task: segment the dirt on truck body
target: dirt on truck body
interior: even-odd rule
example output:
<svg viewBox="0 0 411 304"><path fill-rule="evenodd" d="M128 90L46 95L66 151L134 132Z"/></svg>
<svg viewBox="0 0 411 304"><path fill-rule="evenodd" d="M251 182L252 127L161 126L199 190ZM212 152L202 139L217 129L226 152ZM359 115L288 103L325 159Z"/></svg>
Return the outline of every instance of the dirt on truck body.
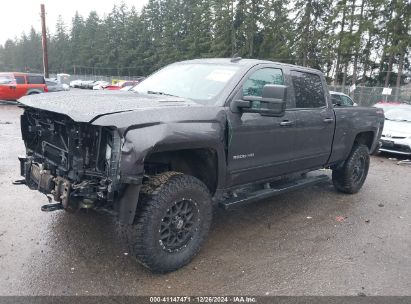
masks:
<svg viewBox="0 0 411 304"><path fill-rule="evenodd" d="M322 168L332 168L332 180L337 190L347 193L357 193L365 181L369 166L369 155L377 148L384 122L383 111L375 108L333 106L323 74L316 70L267 61L236 58L194 60L172 64L158 71L140 83L130 92L62 92L47 96L24 97L21 101L25 110L21 120L22 135L26 146L26 156L20 158L21 172L27 185L53 198L57 203L43 206L46 211L61 209L73 211L83 208L97 208L106 210L118 217L133 255L144 265L156 272L173 271L189 263L202 246L211 224L213 205L227 208L311 185L325 179L323 175L306 173Z"/></svg>

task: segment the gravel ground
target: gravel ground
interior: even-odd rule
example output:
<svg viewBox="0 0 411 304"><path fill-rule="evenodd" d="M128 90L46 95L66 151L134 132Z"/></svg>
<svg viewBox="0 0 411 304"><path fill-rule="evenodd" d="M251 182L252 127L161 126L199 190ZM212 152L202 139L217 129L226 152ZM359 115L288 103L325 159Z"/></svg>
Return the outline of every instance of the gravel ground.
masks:
<svg viewBox="0 0 411 304"><path fill-rule="evenodd" d="M266 200L231 211L217 210L210 236L203 249L191 264L176 272L165 275L154 275L135 262L118 239L113 220L108 216L93 212L72 214L61 211L45 213L39 210L47 201L45 196L24 186L14 186L10 183L19 177L17 155L25 153L19 129L20 109L14 105L0 105L0 295L223 295L227 294L264 295L411 295L411 165L399 165L387 155L373 157L368 178L362 190L356 196L337 193L328 181L314 187Z"/></svg>

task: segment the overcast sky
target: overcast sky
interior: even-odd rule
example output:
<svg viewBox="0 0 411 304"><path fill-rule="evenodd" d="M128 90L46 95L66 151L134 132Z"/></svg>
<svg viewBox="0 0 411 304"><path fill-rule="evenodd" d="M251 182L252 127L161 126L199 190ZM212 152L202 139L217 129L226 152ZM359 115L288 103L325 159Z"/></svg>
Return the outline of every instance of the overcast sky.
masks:
<svg viewBox="0 0 411 304"><path fill-rule="evenodd" d="M3 44L9 38L19 37L23 31L28 33L32 25L37 31L41 31L40 10L40 3L45 4L46 14L46 24L49 29L53 31L59 15L62 15L63 19L67 25L71 25L71 19L77 10L82 16L87 16L90 11L95 10L101 17L105 14L109 13L115 4L119 4L123 1L109 0L8 0L1 4L0 15L0 44ZM124 0L125 4L130 7L134 5L139 12L149 0Z"/></svg>

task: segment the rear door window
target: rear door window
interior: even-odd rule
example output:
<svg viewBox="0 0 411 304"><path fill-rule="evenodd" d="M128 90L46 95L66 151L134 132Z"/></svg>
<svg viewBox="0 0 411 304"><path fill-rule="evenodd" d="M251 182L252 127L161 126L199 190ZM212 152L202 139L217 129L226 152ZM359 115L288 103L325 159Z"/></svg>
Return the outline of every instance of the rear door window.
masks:
<svg viewBox="0 0 411 304"><path fill-rule="evenodd" d="M292 79L295 96L296 108L318 108L326 106L325 94L324 93L322 81L320 76L316 74L305 72L296 71L292 71L291 75Z"/></svg>
<svg viewBox="0 0 411 304"><path fill-rule="evenodd" d="M45 84L45 80L43 76L35 75L31 75L27 76L28 83L31 84Z"/></svg>
<svg viewBox="0 0 411 304"><path fill-rule="evenodd" d="M25 77L23 76L15 76L16 83L19 84L25 84Z"/></svg>

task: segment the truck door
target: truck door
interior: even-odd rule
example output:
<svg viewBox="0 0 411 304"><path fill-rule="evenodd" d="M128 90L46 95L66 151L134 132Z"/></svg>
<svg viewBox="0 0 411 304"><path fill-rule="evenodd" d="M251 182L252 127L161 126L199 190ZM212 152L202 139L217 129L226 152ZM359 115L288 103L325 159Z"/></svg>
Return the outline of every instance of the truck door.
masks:
<svg viewBox="0 0 411 304"><path fill-rule="evenodd" d="M335 125L335 118L333 110L326 99L325 82L319 74L311 73L304 71L291 71L292 87L290 91L294 92L295 104L296 125L295 140L295 165L301 169L310 169L320 167L326 164L331 152Z"/></svg>
<svg viewBox="0 0 411 304"><path fill-rule="evenodd" d="M260 113L238 113L228 112L228 157L229 185L236 185L280 175L287 171L289 161L293 158L295 125L295 112L286 110L283 117L262 116ZM283 70L279 67L269 65L253 69L246 76L235 98L240 99L244 96L249 95L261 97L263 88L265 84L285 84Z"/></svg>

